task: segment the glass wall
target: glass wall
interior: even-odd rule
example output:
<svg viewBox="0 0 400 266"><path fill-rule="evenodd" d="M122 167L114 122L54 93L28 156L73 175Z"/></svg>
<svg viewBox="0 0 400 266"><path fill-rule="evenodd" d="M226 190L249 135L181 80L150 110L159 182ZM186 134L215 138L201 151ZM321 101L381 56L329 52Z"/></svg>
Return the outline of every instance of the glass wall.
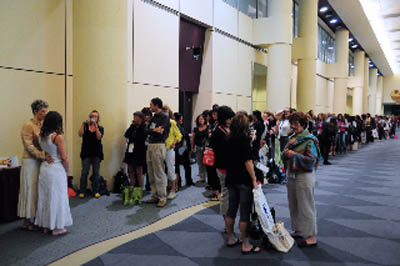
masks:
<svg viewBox="0 0 400 266"><path fill-rule="evenodd" d="M355 69L354 61L354 57L352 53L350 51L349 56L349 76L354 76L354 67Z"/></svg>
<svg viewBox="0 0 400 266"><path fill-rule="evenodd" d="M268 0L222 0L231 6L237 9L248 16L252 18L256 18L267 17L268 15Z"/></svg>
<svg viewBox="0 0 400 266"><path fill-rule="evenodd" d="M319 25L318 26L318 59L322 61L327 64L331 64L335 63L335 41L333 37L324 29Z"/></svg>
<svg viewBox="0 0 400 266"><path fill-rule="evenodd" d="M296 39L298 36L299 18L299 4L294 0L293 1L293 9L292 13L293 19L293 35Z"/></svg>

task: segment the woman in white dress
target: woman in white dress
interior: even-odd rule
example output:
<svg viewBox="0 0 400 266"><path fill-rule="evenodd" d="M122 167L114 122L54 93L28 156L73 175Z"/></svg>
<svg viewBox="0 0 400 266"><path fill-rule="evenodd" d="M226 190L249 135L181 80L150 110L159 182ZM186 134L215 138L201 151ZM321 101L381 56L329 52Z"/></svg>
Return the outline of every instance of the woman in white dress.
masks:
<svg viewBox="0 0 400 266"><path fill-rule="evenodd" d="M43 150L53 158L54 162L52 163L43 162L40 168L38 186L38 200L35 225L42 227L45 233L52 229L52 235L59 235L68 232L64 227L72 225L72 221L67 190L68 159L66 153L62 128L62 118L60 114L54 111L50 111L46 116L43 123L40 134L39 143Z"/></svg>
<svg viewBox="0 0 400 266"><path fill-rule="evenodd" d="M45 159L45 155L40 146L38 140L42 122L48 110L48 103L42 100L35 100L31 105L33 116L33 118L24 124L21 131L21 137L24 148L22 159L22 165L20 177L20 185L18 207L18 216L25 219L22 228L22 229L31 231L35 229L32 223L33 223L36 212L37 200L37 187L39 170L41 162Z"/></svg>

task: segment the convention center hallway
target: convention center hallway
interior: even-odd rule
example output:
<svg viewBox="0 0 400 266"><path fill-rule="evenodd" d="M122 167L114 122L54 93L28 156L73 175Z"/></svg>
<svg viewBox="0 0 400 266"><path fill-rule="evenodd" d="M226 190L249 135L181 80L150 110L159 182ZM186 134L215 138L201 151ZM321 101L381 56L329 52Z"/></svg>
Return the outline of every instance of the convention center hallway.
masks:
<svg viewBox="0 0 400 266"><path fill-rule="evenodd" d="M218 213L218 205L204 203L206 200L202 194L205 188L191 187L180 191L176 199L161 210L149 204L132 207L122 206L120 196L116 195L94 199L70 199L74 224L64 236L54 237L37 232L27 232L20 229L22 220L0 225L0 265L41 265L45 264L62 265L148 265L178 266L205 265L330 265L400 265L400 140L388 140L363 147L359 150L332 158L333 165L319 167L316 176L317 182L315 192L318 222L318 246L301 249L295 246L287 254L279 253L273 250L264 250L260 253L246 256L241 254L239 246L229 248L225 246L224 226L222 218ZM270 204L276 211L277 220L285 223L286 228L290 231L290 224L285 185L265 185L264 190Z"/></svg>

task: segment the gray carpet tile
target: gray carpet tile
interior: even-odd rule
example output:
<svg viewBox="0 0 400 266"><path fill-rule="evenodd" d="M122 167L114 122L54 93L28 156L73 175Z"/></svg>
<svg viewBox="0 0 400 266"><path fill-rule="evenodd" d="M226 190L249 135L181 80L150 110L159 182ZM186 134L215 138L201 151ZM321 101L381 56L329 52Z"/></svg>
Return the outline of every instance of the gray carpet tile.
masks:
<svg viewBox="0 0 400 266"><path fill-rule="evenodd" d="M332 165L328 166L321 165L316 174L315 198L316 202L319 243L317 247L302 249L295 246L286 254L265 248L261 253L245 256L240 253L240 245L230 249L225 245L226 239L223 220L219 213L219 205L206 209L173 226L122 245L90 261L86 265L262 265L309 265L328 266L347 265L351 266L388 265L400 265L400 163L400 140L388 140L383 142L363 146L360 150L348 152L331 158ZM71 198L71 205L74 222L67 235L59 237L53 237L36 232L30 233L19 231L20 221L0 225L0 260L2 265L42 265L71 252L96 242L137 229L155 221L173 212L204 201L204 187L190 187L179 192L178 197L165 208L159 209L152 205L129 207L122 206L120 195L105 196L98 200L90 199L80 200ZM286 185L269 184L264 187L264 191L271 207L275 207L277 220L283 222L290 232L290 217L287 202ZM197 181L197 167L193 166L194 177ZM259 240L254 240L254 244L261 244ZM235 231L239 232L236 222Z"/></svg>
<svg viewBox="0 0 400 266"><path fill-rule="evenodd" d="M285 254L272 250L264 250L260 253L245 256L240 253L240 246L229 248L225 246L226 236L221 233L224 227L222 219L218 212L218 206L206 209L178 224L164 230L154 233L164 243L174 249L173 253L177 252L197 265L305 265L331 266L346 265L352 266L371 265L400 265L400 205L399 196L400 180L399 176L400 168L400 142L395 140L389 140L378 144L367 145L359 150L336 156L331 159L333 165L320 167L317 172L315 194L317 212L318 234L319 243L317 247L302 249L294 246L289 253ZM264 187L264 191L270 206L275 208L277 220L284 222L286 227L290 230L290 218L285 185L269 184ZM254 240L254 244L260 244L260 240ZM130 254L137 254L137 250ZM149 241L148 245L154 245Z"/></svg>

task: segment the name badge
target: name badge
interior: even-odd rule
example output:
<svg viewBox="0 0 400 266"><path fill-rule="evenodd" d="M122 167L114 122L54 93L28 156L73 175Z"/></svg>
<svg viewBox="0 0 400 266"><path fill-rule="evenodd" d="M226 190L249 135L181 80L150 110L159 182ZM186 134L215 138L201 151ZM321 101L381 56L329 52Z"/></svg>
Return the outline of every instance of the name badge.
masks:
<svg viewBox="0 0 400 266"><path fill-rule="evenodd" d="M151 129L155 129L156 127L156 123L152 122L154 123L151 123L150 127Z"/></svg>
<svg viewBox="0 0 400 266"><path fill-rule="evenodd" d="M129 143L128 149L128 153L133 153L134 148L134 144L132 142L130 145Z"/></svg>

